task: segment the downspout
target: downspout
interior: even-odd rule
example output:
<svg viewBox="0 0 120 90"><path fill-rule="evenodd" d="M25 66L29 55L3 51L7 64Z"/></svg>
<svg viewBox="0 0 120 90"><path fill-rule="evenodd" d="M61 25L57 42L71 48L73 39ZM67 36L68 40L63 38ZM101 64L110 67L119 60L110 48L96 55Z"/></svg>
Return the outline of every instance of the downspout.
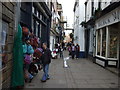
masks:
<svg viewBox="0 0 120 90"><path fill-rule="evenodd" d="M20 24L20 4L21 4L20 0L19 0L16 2L15 15L15 34L18 30L17 31L18 28L18 24Z"/></svg>
<svg viewBox="0 0 120 90"><path fill-rule="evenodd" d="M87 6L87 2L85 2L85 21L86 23L86 18Z"/></svg>
<svg viewBox="0 0 120 90"><path fill-rule="evenodd" d="M87 37L86 32L86 24L85 24L84 28L85 30L84 34L85 42L84 41L85 45L85 48L84 46L85 50L85 54L84 56L86 59L87 56L86 51L87 53L86 48L86 41L87 43L86 38L87 38L86 35ZM86 19L87 9L87 0L85 3L85 23L86 23Z"/></svg>

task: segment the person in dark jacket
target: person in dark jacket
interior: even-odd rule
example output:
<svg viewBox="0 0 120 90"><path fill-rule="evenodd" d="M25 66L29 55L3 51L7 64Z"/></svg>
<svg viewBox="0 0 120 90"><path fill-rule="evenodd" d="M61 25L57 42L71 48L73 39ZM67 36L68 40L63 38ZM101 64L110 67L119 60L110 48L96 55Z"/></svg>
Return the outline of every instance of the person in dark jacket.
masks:
<svg viewBox="0 0 120 90"><path fill-rule="evenodd" d="M77 43L75 47L76 49L76 59L80 58L79 57L80 47Z"/></svg>
<svg viewBox="0 0 120 90"><path fill-rule="evenodd" d="M44 82L46 82L46 80L50 79L49 76L48 72L49 70L49 65L51 62L51 52L49 48L47 48L47 44L45 43L43 43L42 47L43 45L43 52L42 59L43 69L44 73L41 81Z"/></svg>
<svg viewBox="0 0 120 90"><path fill-rule="evenodd" d="M71 47L72 55L72 59L74 59L75 53L75 45L73 43Z"/></svg>

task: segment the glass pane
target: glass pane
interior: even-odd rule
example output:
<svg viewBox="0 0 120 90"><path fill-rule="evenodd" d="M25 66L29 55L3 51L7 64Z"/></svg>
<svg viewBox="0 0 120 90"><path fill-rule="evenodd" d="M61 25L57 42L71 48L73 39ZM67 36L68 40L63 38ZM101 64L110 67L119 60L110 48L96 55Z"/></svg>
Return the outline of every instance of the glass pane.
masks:
<svg viewBox="0 0 120 90"><path fill-rule="evenodd" d="M40 20L42 20L42 14L40 14Z"/></svg>
<svg viewBox="0 0 120 90"><path fill-rule="evenodd" d="M42 28L40 23L40 35L39 35L41 38L41 28Z"/></svg>
<svg viewBox="0 0 120 90"><path fill-rule="evenodd" d="M34 13L35 12L35 8L33 6L32 8L32 12Z"/></svg>
<svg viewBox="0 0 120 90"><path fill-rule="evenodd" d="M36 36L38 36L38 25L39 25L38 21L36 21Z"/></svg>
<svg viewBox="0 0 120 90"><path fill-rule="evenodd" d="M119 42L118 44L119 40L119 35L120 37L119 31L120 27L119 29L119 24L117 23L112 25L109 27L109 45L108 49L109 47L108 51L109 49L108 56L110 58L117 58L118 53L118 49L119 45L118 46Z"/></svg>
<svg viewBox="0 0 120 90"><path fill-rule="evenodd" d="M97 55L100 55L100 40L101 42L100 38L101 40L101 35L100 30L98 30L98 34L97 41Z"/></svg>
<svg viewBox="0 0 120 90"><path fill-rule="evenodd" d="M109 54L109 58L117 58L117 43L118 39L116 35L114 35L110 34L110 43L109 48L110 50Z"/></svg>
<svg viewBox="0 0 120 90"><path fill-rule="evenodd" d="M102 33L102 56L104 56L105 58L106 52L106 28L103 28Z"/></svg>
<svg viewBox="0 0 120 90"><path fill-rule="evenodd" d="M39 17L39 12L37 10L37 17Z"/></svg>

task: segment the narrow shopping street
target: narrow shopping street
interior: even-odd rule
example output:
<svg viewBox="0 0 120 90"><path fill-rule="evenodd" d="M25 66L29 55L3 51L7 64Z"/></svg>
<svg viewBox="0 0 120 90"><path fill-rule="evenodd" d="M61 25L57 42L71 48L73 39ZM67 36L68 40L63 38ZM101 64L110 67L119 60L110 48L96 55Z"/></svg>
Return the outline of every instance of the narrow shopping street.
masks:
<svg viewBox="0 0 120 90"><path fill-rule="evenodd" d="M25 0L0 0L0 62L0 90L13 89L17 90L22 89L49 88L61 88L66 89L73 88L71 89L91 88L91 90L94 88L104 89L106 88L109 90L120 90L120 44L120 0Z"/></svg>
<svg viewBox="0 0 120 90"><path fill-rule="evenodd" d="M71 60L73 59L69 59L67 62L69 66L68 68L64 68L63 61L63 59L59 59L59 58L57 59L53 59L51 64L50 67L49 73L50 75L50 80L46 81L48 82L41 83L41 79L43 72L41 71L38 73L32 81L31 83L27 83L25 84L25 88L117 88L118 86L118 76L105 69L98 65L94 63L89 60L85 59L81 59L81 58L77 60L78 59ZM68 54L65 50L64 55L65 58L66 56L67 58Z"/></svg>

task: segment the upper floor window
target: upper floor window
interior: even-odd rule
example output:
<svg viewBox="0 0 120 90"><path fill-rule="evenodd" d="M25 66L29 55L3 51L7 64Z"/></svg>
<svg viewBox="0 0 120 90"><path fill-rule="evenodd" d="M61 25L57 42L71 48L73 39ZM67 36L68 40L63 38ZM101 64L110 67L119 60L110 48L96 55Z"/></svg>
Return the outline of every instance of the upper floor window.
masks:
<svg viewBox="0 0 120 90"><path fill-rule="evenodd" d="M36 14L38 18L39 16L39 11L37 9Z"/></svg>
<svg viewBox="0 0 120 90"><path fill-rule="evenodd" d="M35 13L35 9L33 5L32 9L32 13Z"/></svg>

